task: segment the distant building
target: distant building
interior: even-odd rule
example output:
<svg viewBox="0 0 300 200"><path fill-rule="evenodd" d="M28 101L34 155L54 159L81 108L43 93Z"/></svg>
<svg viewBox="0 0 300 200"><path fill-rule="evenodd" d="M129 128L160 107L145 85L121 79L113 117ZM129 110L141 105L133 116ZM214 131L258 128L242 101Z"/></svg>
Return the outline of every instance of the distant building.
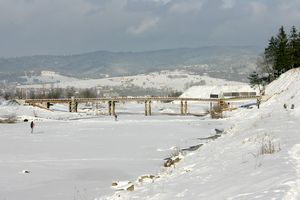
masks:
<svg viewBox="0 0 300 200"><path fill-rule="evenodd" d="M53 76L58 75L56 72L52 71L41 71L41 75L44 76Z"/></svg>
<svg viewBox="0 0 300 200"><path fill-rule="evenodd" d="M180 96L182 97L186 97L205 98L225 98L238 97L255 96L259 94L259 90L251 88L249 85L245 84L240 84L242 85L232 85L212 86L205 85L203 86L195 86L190 88Z"/></svg>

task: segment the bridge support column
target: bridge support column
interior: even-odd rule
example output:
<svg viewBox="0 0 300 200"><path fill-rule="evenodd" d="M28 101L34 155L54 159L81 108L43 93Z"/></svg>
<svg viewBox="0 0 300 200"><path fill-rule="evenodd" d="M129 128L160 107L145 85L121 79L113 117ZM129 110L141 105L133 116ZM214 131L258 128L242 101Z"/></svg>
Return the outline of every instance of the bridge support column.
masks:
<svg viewBox="0 0 300 200"><path fill-rule="evenodd" d="M71 97L71 102L69 102L69 112L77 112L78 102L76 102L74 97Z"/></svg>
<svg viewBox="0 0 300 200"><path fill-rule="evenodd" d="M147 101L143 102L145 103L144 106L145 104L144 108L145 116L149 115L148 114L147 109Z"/></svg>
<svg viewBox="0 0 300 200"><path fill-rule="evenodd" d="M115 115L115 103L117 102L113 101L108 101L108 114L111 115Z"/></svg>
<svg viewBox="0 0 300 200"><path fill-rule="evenodd" d="M112 108L111 110L112 105L112 101L108 101L108 114L111 115L113 114L111 112Z"/></svg>
<svg viewBox="0 0 300 200"><path fill-rule="evenodd" d="M184 106L183 101L181 101L180 105L181 105L180 107L181 115L185 114L184 113L184 111L183 104Z"/></svg>
<svg viewBox="0 0 300 200"><path fill-rule="evenodd" d="M145 116L151 116L152 112L151 114L151 101L150 100L146 100L145 103Z"/></svg>
<svg viewBox="0 0 300 200"><path fill-rule="evenodd" d="M41 105L46 108L49 108L51 106L48 107L49 102L42 102Z"/></svg>
<svg viewBox="0 0 300 200"><path fill-rule="evenodd" d="M149 100L148 103L148 115L152 116L150 115L152 115L151 104L151 100Z"/></svg>
<svg viewBox="0 0 300 200"><path fill-rule="evenodd" d="M115 115L115 103L117 102L113 101L111 103L111 114L114 115Z"/></svg>
<svg viewBox="0 0 300 200"><path fill-rule="evenodd" d="M184 115L187 115L187 101L185 101L184 104Z"/></svg>

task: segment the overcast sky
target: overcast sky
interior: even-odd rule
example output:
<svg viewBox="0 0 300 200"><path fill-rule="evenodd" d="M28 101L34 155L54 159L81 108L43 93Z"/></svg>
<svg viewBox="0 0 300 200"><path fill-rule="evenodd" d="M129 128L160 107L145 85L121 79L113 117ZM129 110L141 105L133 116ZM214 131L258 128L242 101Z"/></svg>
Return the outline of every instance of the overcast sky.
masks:
<svg viewBox="0 0 300 200"><path fill-rule="evenodd" d="M0 57L42 54L51 54L58 55L88 52L99 50L120 51L139 51L183 47L197 47L213 45L252 45L264 47L271 36L276 34L279 27L283 25L288 32L292 24L300 29L300 0L0 0Z"/></svg>

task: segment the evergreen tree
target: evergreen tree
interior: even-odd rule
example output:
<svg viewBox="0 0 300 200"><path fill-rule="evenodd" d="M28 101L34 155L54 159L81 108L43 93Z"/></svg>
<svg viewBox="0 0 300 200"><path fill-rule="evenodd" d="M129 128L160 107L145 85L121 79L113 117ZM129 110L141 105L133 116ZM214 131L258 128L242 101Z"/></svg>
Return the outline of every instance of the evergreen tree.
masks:
<svg viewBox="0 0 300 200"><path fill-rule="evenodd" d="M267 48L265 48L264 55L258 60L257 65L257 71L250 74L248 78L252 87L259 86L263 86L277 78L280 74L292 68L300 67L300 34L297 30L295 26L292 27L289 36L286 34L283 26L281 26L278 33L276 37L272 36L269 41Z"/></svg>
<svg viewBox="0 0 300 200"><path fill-rule="evenodd" d="M284 26L280 27L279 31L276 37L272 36L269 42L268 46L265 50L265 61L268 65L272 65L273 71L273 77L276 78L282 73L286 71L291 68L292 64L292 60L290 54L291 51L289 47L289 39L286 34L284 30Z"/></svg>
<svg viewBox="0 0 300 200"><path fill-rule="evenodd" d="M276 59L274 67L277 72L279 72L279 75L289 69L291 65L291 61L288 51L289 53L288 46L288 39L287 35L284 30L284 28L282 25L279 30L279 32L276 38L278 47L276 54Z"/></svg>
<svg viewBox="0 0 300 200"><path fill-rule="evenodd" d="M290 32L288 47L289 54L291 62L291 68L300 67L300 35L297 30L295 26L293 26Z"/></svg>
<svg viewBox="0 0 300 200"><path fill-rule="evenodd" d="M268 47L265 50L265 54L264 52L265 58L265 62L270 65L272 65L274 71L274 67L276 64L277 56L278 46L278 42L276 38L272 36L270 40L269 41Z"/></svg>

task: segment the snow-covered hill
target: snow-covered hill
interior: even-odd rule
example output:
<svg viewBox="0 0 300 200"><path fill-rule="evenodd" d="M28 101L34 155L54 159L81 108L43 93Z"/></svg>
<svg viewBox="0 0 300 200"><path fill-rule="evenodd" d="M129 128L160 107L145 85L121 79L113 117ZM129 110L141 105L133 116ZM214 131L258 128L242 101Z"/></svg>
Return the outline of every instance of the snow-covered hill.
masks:
<svg viewBox="0 0 300 200"><path fill-rule="evenodd" d="M106 78L99 79L79 80L77 79L73 80L67 77L63 78L64 77L58 75L54 76L60 78L60 82L54 83L43 84L23 85L17 87L20 88L52 88L50 87L59 88L75 87L78 88L111 87L116 87L120 86L128 88L133 87L138 87L146 89L148 88L161 89L169 89L173 90L182 91L194 85L235 85L242 84L239 82L229 81L222 79L212 78L206 75L201 76L193 73L182 70L168 71L155 72L148 74L144 74L133 76L129 76ZM39 80L46 80L45 78L41 77L35 77Z"/></svg>
<svg viewBox="0 0 300 200"><path fill-rule="evenodd" d="M27 76L21 77L26 80L23 82L26 84L32 84L36 83L41 84L49 83L51 84L61 82L66 82L75 81L79 80L79 79L72 77L64 76L56 72L50 71L41 71L41 74L39 75L34 75L29 77Z"/></svg>
<svg viewBox="0 0 300 200"><path fill-rule="evenodd" d="M255 62L262 49L258 47L250 46L209 46L211 47L190 48L170 49L141 52L115 52L99 51L75 55L56 56L46 55L42 55L11 58L0 58L0 80L4 80L8 82L16 81L20 83L21 81L18 77L23 76L27 72L31 72L38 73L43 70L49 70L58 72L70 76L81 78L102 78L107 74L114 77L116 76L133 75L164 70L171 70L182 69L186 66L192 67L189 69L199 73L208 73L214 77L223 78L230 80L247 81L247 75L254 70L256 66ZM207 68L197 67L198 66L207 66Z"/></svg>
<svg viewBox="0 0 300 200"><path fill-rule="evenodd" d="M217 200L221 199L236 200L248 200L257 199L264 200L275 199L296 200L300 199L300 136L299 132L300 124L300 106L298 105L300 101L300 69L292 69L281 76L267 87L266 92L266 97L267 101L262 104L260 109L255 108L235 111L226 113L227 119L216 120L215 123L221 121L234 124L222 134L220 138L214 140L198 141L204 144L199 150L184 155L182 161L172 168L166 169L156 175L157 178L152 182L145 183L135 182L135 191L131 192L117 192L115 195L101 198L99 199L167 199L165 200L174 199Z"/></svg>
<svg viewBox="0 0 300 200"><path fill-rule="evenodd" d="M266 93L267 97L265 98L270 99L264 104L272 107L276 107L275 106L279 108L283 107L283 103L290 107L293 103L295 106L296 110L300 108L297 104L300 100L300 69L296 68L289 71L281 75L280 78L271 83L266 89ZM297 113L299 112L294 112Z"/></svg>

